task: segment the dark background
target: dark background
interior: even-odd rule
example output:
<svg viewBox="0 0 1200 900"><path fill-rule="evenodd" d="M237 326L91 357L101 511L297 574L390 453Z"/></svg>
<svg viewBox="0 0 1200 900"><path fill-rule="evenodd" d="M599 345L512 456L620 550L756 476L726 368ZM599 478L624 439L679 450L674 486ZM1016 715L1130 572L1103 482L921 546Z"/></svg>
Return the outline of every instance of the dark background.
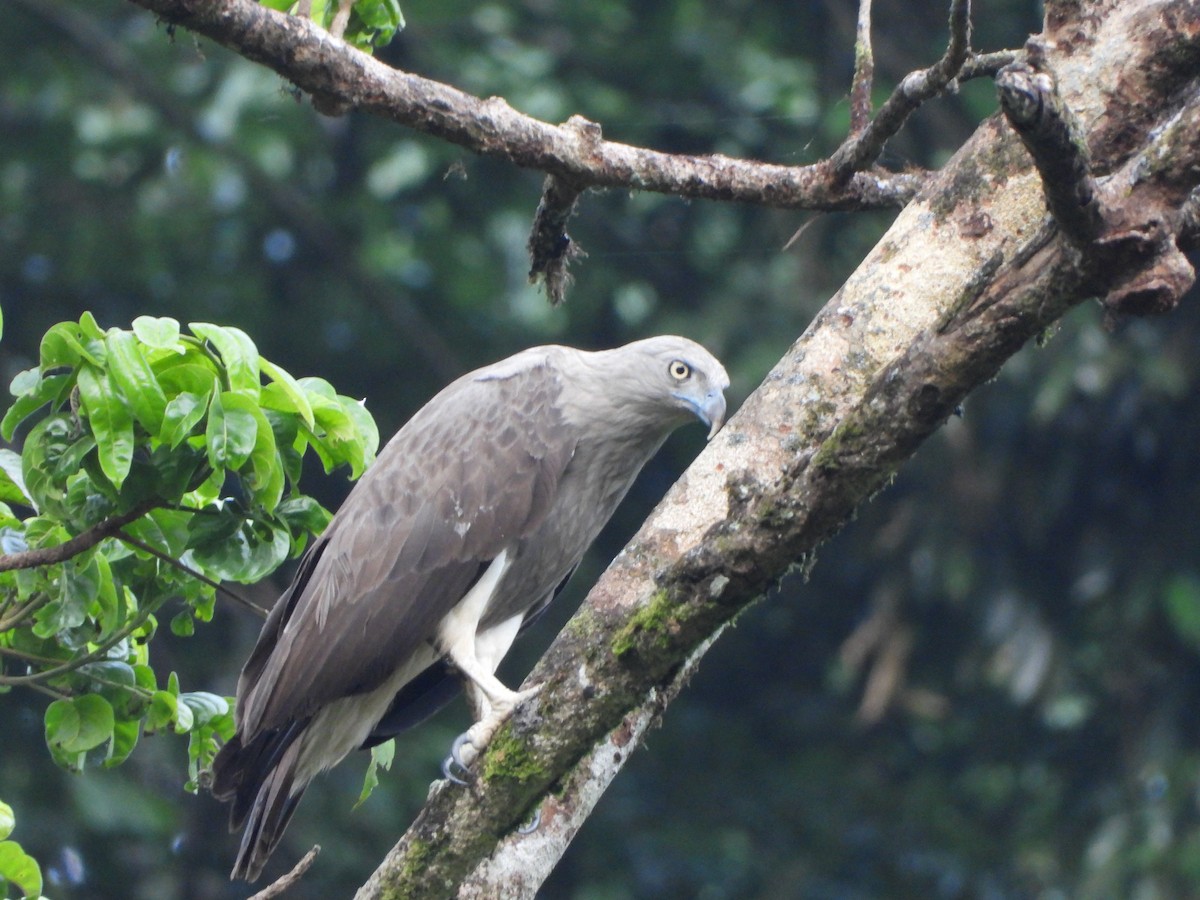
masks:
<svg viewBox="0 0 1200 900"><path fill-rule="evenodd" d="M1104 328L1100 308L1085 304L1043 346L1023 349L820 554L807 582L799 573L740 618L603 800L543 892L567 898L1180 897L1200 895L1200 749L1195 712L1200 684L1197 311L1190 302L1169 317ZM542 178L363 116L323 119L272 74L116 0L25 0L5 7L0 35L0 378L31 365L46 327L90 309L105 327L148 314L237 325L294 375L318 374L367 403L387 436L453 375L539 342L602 347L665 331L700 339L728 364L735 409L889 225L890 214L810 215L617 192L587 194L569 231L585 250L567 306L553 311L528 283L525 243ZM381 58L554 122L578 113L601 123L607 138L668 150L806 164L831 152L845 131L856 5L848 0L779 4L691 1L486 4L423 0L403 4L408 26ZM181 738L148 737L122 769L70 776L54 768L42 743L42 697L0 695L0 796L17 811L17 840L45 866L50 897L226 898L250 893L225 881L236 848L215 800L183 794L186 754ZM267 875L278 875L315 842L325 850L292 897L348 897L413 818L466 711L458 704L399 744L395 767L366 805L352 813L366 758L350 760L311 788ZM697 427L679 433L647 471L555 610L514 652L501 674L517 683L602 568L704 441ZM259 622L229 605L191 639L161 638L153 660L192 689L230 693ZM995 105L993 87L983 80L921 110L888 149L887 166L939 166ZM932 63L944 49L946 5L877 1L875 35L879 100L906 71ZM975 47L1018 47L1040 24L1036 2L977 2ZM311 473L307 489L334 507L348 488L343 477ZM270 603L287 573L256 590ZM780 249L800 225L812 221L794 248Z"/></svg>

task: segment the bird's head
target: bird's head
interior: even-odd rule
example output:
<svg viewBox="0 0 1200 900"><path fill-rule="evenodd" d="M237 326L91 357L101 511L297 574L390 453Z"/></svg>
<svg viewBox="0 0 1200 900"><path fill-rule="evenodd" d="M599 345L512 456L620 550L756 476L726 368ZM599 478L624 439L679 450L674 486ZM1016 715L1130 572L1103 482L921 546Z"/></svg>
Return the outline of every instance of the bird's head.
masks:
<svg viewBox="0 0 1200 900"><path fill-rule="evenodd" d="M669 427L679 424L681 418L692 414L708 426L710 440L724 424L726 412L724 391L729 385L729 378L722 364L700 344L686 338L675 336L659 336L632 343L610 352L622 356L621 369L625 374L630 400L648 416L661 421Z"/></svg>

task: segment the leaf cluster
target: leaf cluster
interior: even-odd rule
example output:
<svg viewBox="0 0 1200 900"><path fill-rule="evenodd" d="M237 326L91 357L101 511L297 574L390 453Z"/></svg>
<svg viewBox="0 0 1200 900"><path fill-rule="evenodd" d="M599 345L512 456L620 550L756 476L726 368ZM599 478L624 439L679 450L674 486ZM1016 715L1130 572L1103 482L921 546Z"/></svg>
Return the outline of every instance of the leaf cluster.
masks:
<svg viewBox="0 0 1200 900"><path fill-rule="evenodd" d="M164 680L151 664L150 647L161 617L170 613L170 631L185 636L212 617L219 581L256 582L299 553L328 522L329 512L297 488L303 457L311 449L328 471L346 464L356 478L372 460L379 441L375 423L364 407L319 378L295 378L261 356L251 338L236 328L193 322L186 331L172 318L138 317L130 329L102 329L88 312L78 320L56 324L43 337L38 365L17 375L10 388L15 399L0 423L0 434L10 443L22 432L21 451L0 451L0 693L27 686L54 697L45 714L46 744L58 765L79 771L90 758L110 767L126 760L142 733L168 730L189 736L189 789L233 726L230 700L210 693L182 692L174 672Z"/></svg>

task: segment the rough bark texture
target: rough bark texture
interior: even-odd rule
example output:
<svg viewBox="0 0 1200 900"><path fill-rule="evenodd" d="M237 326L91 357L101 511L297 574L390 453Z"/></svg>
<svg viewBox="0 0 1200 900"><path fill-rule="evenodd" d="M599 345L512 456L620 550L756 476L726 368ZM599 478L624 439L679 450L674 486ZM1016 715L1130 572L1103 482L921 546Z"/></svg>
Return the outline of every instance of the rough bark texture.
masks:
<svg viewBox="0 0 1200 900"><path fill-rule="evenodd" d="M1181 213L1200 174L1200 8L1190 0L1071 0L1048 4L1044 65L1085 140L1102 217L1097 240L1067 239L1048 215L1041 177L1024 145L1001 116L991 118L901 213L891 230L670 493L600 581L527 681L545 686L502 730L477 765L478 779L466 788L437 783L418 819L359 893L359 897L531 897L605 788L725 624L815 551L978 386L1029 340L1087 297L1101 297L1113 313L1169 310L1192 280L1191 269L1176 247L1179 228L1196 228L1195 203ZM589 185L630 187L780 206L867 207L906 197L900 182L856 174L840 195L822 167L757 166L717 157L672 157L604 141L591 128L550 126L519 115L498 98L484 101L382 66L301 20L283 18L244 0L133 0L275 69L329 106L361 109L562 179L573 190ZM542 820L532 835L515 833L537 808Z"/></svg>
<svg viewBox="0 0 1200 900"><path fill-rule="evenodd" d="M1086 134L1099 188L1107 225L1096 247L1080 251L1047 216L1041 180L1020 140L999 116L989 120L904 212L868 258L672 491L602 578L527 681L546 686L481 760L479 781L468 789L437 787L419 818L358 897L531 897L609 780L694 666L711 636L793 567L804 562L957 407L970 390L991 378L1006 359L1080 301L1097 295L1109 302L1148 287L1162 309L1190 284L1191 273L1174 246L1173 222L1200 175L1195 80L1200 74L1200 11L1186 0L1088 3L1046 34L1059 90ZM532 836L512 833L540 804L541 824Z"/></svg>

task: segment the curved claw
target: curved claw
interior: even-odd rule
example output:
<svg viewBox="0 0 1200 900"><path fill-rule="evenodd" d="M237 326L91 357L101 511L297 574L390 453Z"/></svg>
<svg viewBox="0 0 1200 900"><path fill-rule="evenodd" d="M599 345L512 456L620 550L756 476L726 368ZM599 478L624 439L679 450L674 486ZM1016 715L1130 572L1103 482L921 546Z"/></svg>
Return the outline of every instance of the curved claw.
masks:
<svg viewBox="0 0 1200 900"><path fill-rule="evenodd" d="M470 743L469 734L465 732L456 737L452 743L450 754L443 760L441 768L444 777L452 783L462 786L470 785L475 779L474 774L469 771L468 764L462 759L462 748Z"/></svg>
<svg viewBox="0 0 1200 900"><path fill-rule="evenodd" d="M527 835L536 831L540 827L542 813L540 806L534 810L533 817L529 822L517 829L517 833L521 835Z"/></svg>

